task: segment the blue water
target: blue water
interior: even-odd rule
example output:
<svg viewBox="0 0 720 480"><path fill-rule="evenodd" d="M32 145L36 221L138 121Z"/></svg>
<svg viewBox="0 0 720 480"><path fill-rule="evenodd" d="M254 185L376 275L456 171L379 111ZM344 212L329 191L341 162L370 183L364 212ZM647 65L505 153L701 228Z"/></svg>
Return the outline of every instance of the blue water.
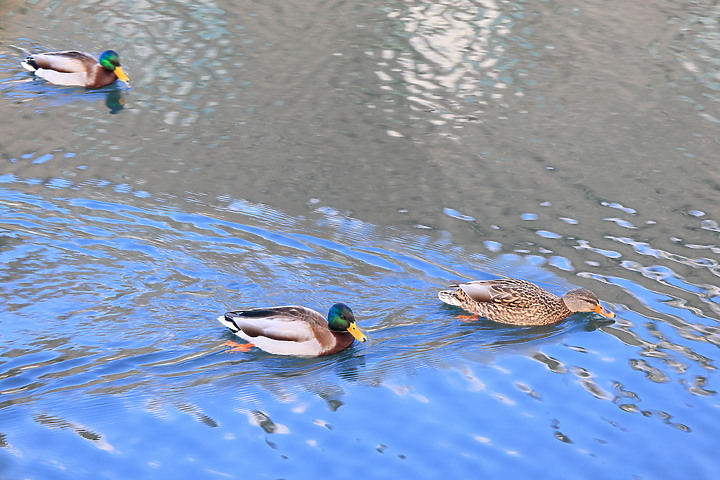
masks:
<svg viewBox="0 0 720 480"><path fill-rule="evenodd" d="M0 420L0 479L226 478L313 479L324 477L478 478L717 479L715 444L720 433L717 364L720 359L719 221L717 211L718 9L708 3L511 1L233 2L151 1L133 5L111 2L21 1L0 3ZM229 309L298 303L323 311L339 300L350 305L370 340L329 357L298 360L260 352L230 353L225 343L235 337L215 319ZM524 278L558 294L575 287L589 287L617 316L612 324L585 313L553 326L527 328L458 320L464 312L441 303L435 293L455 280L505 276ZM10 45L31 50L118 50L132 84L91 91L49 85L19 68L20 53Z"/></svg>
<svg viewBox="0 0 720 480"><path fill-rule="evenodd" d="M609 304L619 314L615 325L596 324L591 316L579 315L560 325L540 328L505 327L488 322L462 323L454 319L460 312L437 302L434 292L452 278L489 278L482 257L434 236L376 227L321 208L300 220L263 206L224 198L216 208L194 213L179 199L161 201L130 191L117 196L114 185L80 185L61 189L39 184L29 194L27 182L6 174L2 194L3 351L2 358L2 460L4 478L80 478L170 477L201 478L251 475L260 478L314 478L332 468L334 476L364 472L376 478L403 473L420 478L469 474L562 477L592 468L594 478L653 478L659 470L668 478L711 478L716 469L710 441L718 432L713 384L718 336L716 323L672 297L619 278L601 279L624 290L638 305ZM332 357L302 359L278 357L254 350L247 354L227 353L223 343L231 337L213 317L234 306L300 303L321 309L340 299L351 304L371 340ZM534 259L510 254L496 260L551 288L552 275ZM689 283L657 267L657 291L673 276L689 294Z"/></svg>

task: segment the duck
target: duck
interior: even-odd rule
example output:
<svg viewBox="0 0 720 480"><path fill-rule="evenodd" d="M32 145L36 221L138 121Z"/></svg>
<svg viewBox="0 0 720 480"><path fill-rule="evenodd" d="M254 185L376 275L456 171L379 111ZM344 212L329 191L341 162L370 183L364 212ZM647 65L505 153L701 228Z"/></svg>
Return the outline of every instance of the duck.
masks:
<svg viewBox="0 0 720 480"><path fill-rule="evenodd" d="M490 280L478 280L454 284L448 289L438 292L438 298L445 303L460 307L467 311L495 322L523 326L536 326L553 324L562 321L577 312L593 312L608 318L614 318L615 314L602 306L594 293L586 288L573 289L559 297L526 280L505 278Z"/></svg>
<svg viewBox="0 0 720 480"><path fill-rule="evenodd" d="M78 51L68 51L28 54L21 64L27 70L53 84L67 86L80 86L89 89L97 89L108 85L119 79L124 82L129 83L129 78L122 69L118 54L112 50L107 50L97 59L91 54Z"/></svg>
<svg viewBox="0 0 720 480"><path fill-rule="evenodd" d="M254 346L270 354L306 357L316 357L330 355L348 348L354 341L365 342L368 337L358 328L352 309L343 303L336 303L330 308L326 319L322 314L310 308L296 305L279 306L231 311L219 317L218 321L239 337L251 343L248 344L235 344L237 351L247 351Z"/></svg>

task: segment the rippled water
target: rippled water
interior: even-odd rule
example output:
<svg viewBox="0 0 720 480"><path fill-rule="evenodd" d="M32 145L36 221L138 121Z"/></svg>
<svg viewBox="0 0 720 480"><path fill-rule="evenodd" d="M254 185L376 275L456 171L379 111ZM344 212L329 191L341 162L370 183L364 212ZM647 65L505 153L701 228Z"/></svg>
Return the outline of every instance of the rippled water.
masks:
<svg viewBox="0 0 720 480"><path fill-rule="evenodd" d="M718 8L710 3L424 2L309 3L267 2L40 2L0 4L0 275L0 478L316 478L321 475L432 478L442 475L569 478L714 478L720 324L718 176ZM229 354L224 343L233 338L214 318L230 308L299 303L324 311L338 300L350 304L371 340L333 356L316 359L283 358L256 351ZM461 311L438 302L435 292L453 280L491 278L502 274L526 278L558 294L577 285L591 288L618 316L612 325L585 314L543 329L510 327L484 321L461 323ZM18 68L19 53L11 45L26 49L117 49L132 81L130 89L110 87L93 92L47 85Z"/></svg>

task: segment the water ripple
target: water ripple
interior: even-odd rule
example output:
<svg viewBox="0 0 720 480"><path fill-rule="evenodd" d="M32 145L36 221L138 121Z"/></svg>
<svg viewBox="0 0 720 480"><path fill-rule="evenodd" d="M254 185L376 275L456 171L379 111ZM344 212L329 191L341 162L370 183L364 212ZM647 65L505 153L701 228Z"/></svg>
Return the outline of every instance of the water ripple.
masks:
<svg viewBox="0 0 720 480"><path fill-rule="evenodd" d="M692 250L677 242L658 245L640 229L628 229L619 222L604 222L618 230L590 241L579 237L578 223L527 214L527 244L498 243L485 254L466 251L441 232L418 233L372 225L315 202L305 217L293 217L264 205L226 197L218 198L210 208L202 197L183 199L140 197L104 181L44 189L20 177L6 177L0 196L0 270L6 278L2 309L4 354L0 355L0 412L15 412L24 406L47 405L29 418L38 428L65 431L105 452L121 449L102 426L88 425L54 405L58 402L118 401L143 404L142 411L151 424L174 421L175 415L186 415L203 428L222 429L225 416L195 395L237 396L237 414L269 436L293 437L310 427L277 412L284 402L303 413L313 403L305 395L320 398L331 412L346 410L347 391L363 386L375 391L366 401L375 402L383 389L431 413L442 404L431 387L442 378L515 417L533 401L551 405L570 390L576 404L598 400L612 409L601 408L611 428L632 425L636 416L690 434L698 429L697 419L674 401L658 401L656 387L673 398L687 394L698 399L715 398L717 389L712 381L720 335L715 260L684 255ZM586 314L547 328L518 328L484 322L462 323L455 318L462 313L435 300L437 289L458 278L489 278L503 272L531 279L560 294L568 282L547 270L546 266L576 277L609 300L618 317L614 325L597 324ZM330 358L306 359L276 357L256 350L242 355L225 353L223 342L233 337L213 320L217 313L241 306L300 303L323 309L339 299L350 303L371 340ZM475 428L476 443L516 456L527 447L490 429ZM582 444L583 432L552 420L542 426L559 444ZM580 271L585 251L612 261L625 276L606 274L603 268ZM340 417L317 415L311 425L333 432ZM688 216L696 221L687 227L708 236L717 232L699 227L704 217ZM397 447L387 439L371 448L387 453ZM17 436L3 439L6 452L18 448ZM273 450L291 449L280 440L271 440ZM572 409L559 415L566 420L581 414ZM696 241L711 243L711 238L695 235ZM446 435L466 435L449 428ZM422 372L443 372L441 378ZM627 213L642 220L642 212ZM269 393L279 404L264 399ZM662 221L648 228L663 228Z"/></svg>

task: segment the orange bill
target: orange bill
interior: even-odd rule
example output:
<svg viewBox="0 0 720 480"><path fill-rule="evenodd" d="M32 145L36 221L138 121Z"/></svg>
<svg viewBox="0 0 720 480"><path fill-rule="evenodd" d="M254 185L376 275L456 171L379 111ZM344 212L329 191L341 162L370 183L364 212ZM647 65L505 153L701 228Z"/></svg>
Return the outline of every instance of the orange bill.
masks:
<svg viewBox="0 0 720 480"><path fill-rule="evenodd" d="M612 312L607 310L599 304L592 310L595 312L605 317L610 318L614 318L615 314Z"/></svg>

